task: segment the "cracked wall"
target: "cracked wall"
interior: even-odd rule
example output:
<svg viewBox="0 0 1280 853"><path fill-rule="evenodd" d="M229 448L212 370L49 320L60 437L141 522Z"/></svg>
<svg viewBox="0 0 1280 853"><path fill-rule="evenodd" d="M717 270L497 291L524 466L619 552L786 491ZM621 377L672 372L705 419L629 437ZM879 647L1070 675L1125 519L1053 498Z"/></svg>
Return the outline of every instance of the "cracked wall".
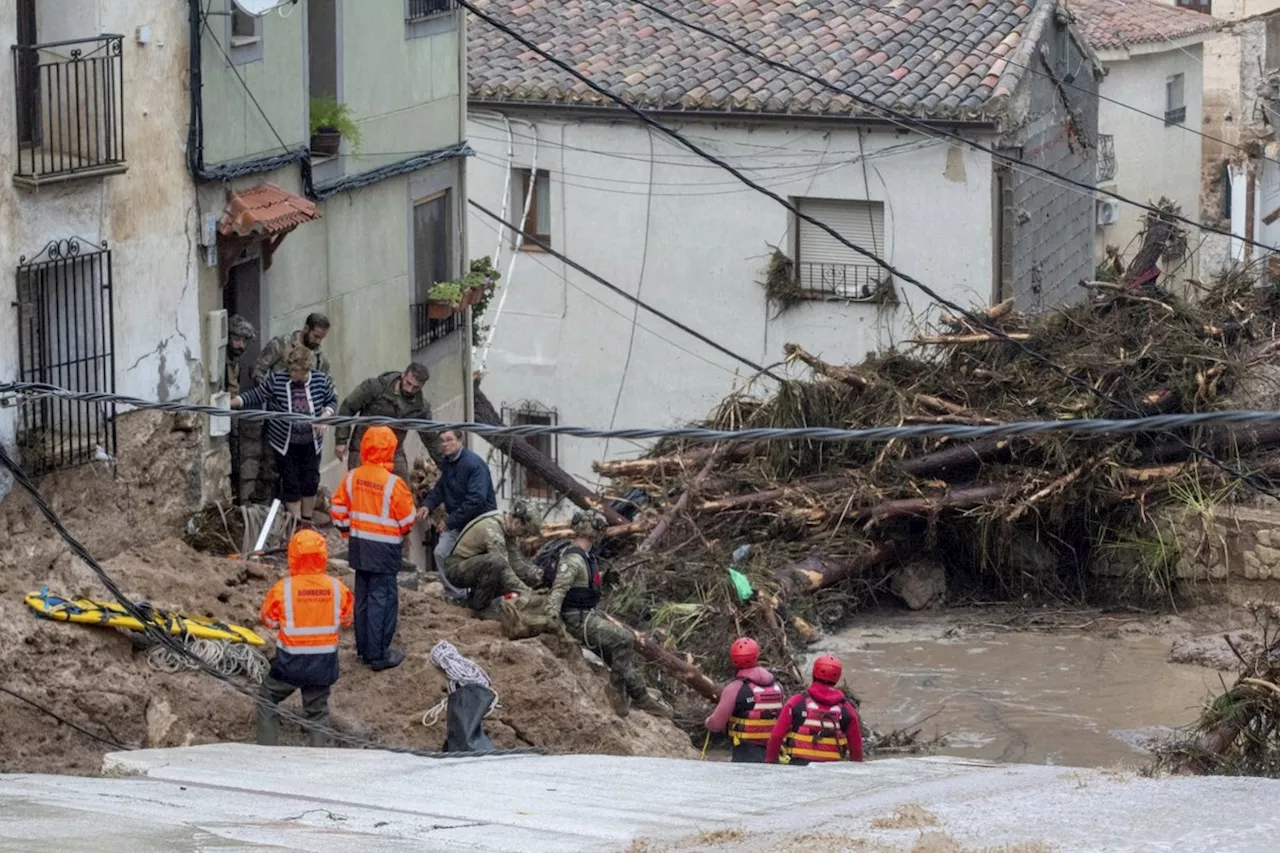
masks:
<svg viewBox="0 0 1280 853"><path fill-rule="evenodd" d="M38 39L93 38L100 33L123 33L123 121L128 169L124 174L76 179L32 189L16 187L8 177L16 168L16 150L11 133L0 140L0 286L0 380L18 377L15 273L21 257L36 257L52 241L78 238L90 245L106 241L111 250L114 376L117 393L172 402L202 395L200 322L197 301L195 248L191 239L198 215L194 187L186 169L184 148L189 108L187 81L188 37L185 3L159 4L128 0L108 4L86 0L37 0ZM13 128L15 121L13 62L0 63L0 127ZM10 440L16 427L14 408L0 408L0 440ZM17 42L13 13L0 16L0 44ZM141 45L134 36L142 26L150 28L150 42Z"/></svg>

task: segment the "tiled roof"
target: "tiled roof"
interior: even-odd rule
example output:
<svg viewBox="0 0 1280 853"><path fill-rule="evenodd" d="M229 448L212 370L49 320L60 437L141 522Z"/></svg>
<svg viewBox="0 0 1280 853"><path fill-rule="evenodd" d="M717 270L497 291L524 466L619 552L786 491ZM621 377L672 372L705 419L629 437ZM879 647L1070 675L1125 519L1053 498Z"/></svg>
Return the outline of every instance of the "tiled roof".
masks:
<svg viewBox="0 0 1280 853"><path fill-rule="evenodd" d="M1108 49L1123 48L1139 44L1169 41L1209 31L1216 23L1212 16L1166 4L1153 0L1068 0L1068 5L1078 26L1095 49Z"/></svg>
<svg viewBox="0 0 1280 853"><path fill-rule="evenodd" d="M773 59L793 65L884 106L924 117L975 117L996 112L995 103L1011 94L1031 59L1028 35L1054 8L1051 0L651 0L652 5L730 37ZM781 72L625 0L475 0L478 7L636 106L654 109L844 115L868 112L862 104L795 75ZM469 24L469 89L472 100L606 106L614 104L473 15Z"/></svg>
<svg viewBox="0 0 1280 853"><path fill-rule="evenodd" d="M229 190L227 194L227 204L218 223L218 229L221 234L229 236L274 235L288 231L300 224L320 218L320 213L314 203L271 182L265 182L242 191Z"/></svg>

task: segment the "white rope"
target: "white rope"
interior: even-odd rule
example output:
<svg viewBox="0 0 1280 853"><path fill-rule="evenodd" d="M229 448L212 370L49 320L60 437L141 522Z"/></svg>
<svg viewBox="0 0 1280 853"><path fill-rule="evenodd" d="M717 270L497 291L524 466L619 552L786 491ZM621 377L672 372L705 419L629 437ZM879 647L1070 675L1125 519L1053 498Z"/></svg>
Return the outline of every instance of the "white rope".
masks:
<svg viewBox="0 0 1280 853"><path fill-rule="evenodd" d="M184 670L194 670L200 668L197 659L212 668L220 675L229 676L241 674L255 684L261 683L270 666L261 652L247 644L191 637L186 637L183 644L193 657L184 657L170 647L159 645L153 646L148 653L147 660L152 667L167 674L174 674Z"/></svg>
<svg viewBox="0 0 1280 853"><path fill-rule="evenodd" d="M441 640L433 647L429 654L429 661L442 671L449 680L448 692L451 696L458 687L469 684L478 684L493 692L494 697L489 709L485 713L486 717L494 711L501 707L498 694L493 688L487 673L481 667L462 655L450 642ZM428 728L438 723L441 715L447 710L448 695L424 713L421 723Z"/></svg>

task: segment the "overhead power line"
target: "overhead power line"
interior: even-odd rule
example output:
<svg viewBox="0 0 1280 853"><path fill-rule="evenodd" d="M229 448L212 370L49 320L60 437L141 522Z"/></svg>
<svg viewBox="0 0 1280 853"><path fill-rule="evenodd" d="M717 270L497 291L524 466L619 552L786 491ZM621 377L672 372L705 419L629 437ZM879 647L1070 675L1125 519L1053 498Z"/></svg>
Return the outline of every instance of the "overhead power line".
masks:
<svg viewBox="0 0 1280 853"><path fill-rule="evenodd" d="M719 429L696 427L644 427L609 429L568 425L528 424L503 425L367 416L314 416L306 414L248 409L232 410L197 404L149 401L122 395L94 392L77 392L37 383L0 383L0 393L19 393L30 399L46 397L101 404L106 403L174 413L187 413L260 422L270 421L331 426L382 426L421 431L461 430L483 436L530 437L540 435L560 435L581 438L638 440L659 439L680 439L702 443L798 440L832 442L878 442L930 438L964 439L968 440L1022 438L1051 434L1092 435L1124 435L1160 433L1214 426L1259 427L1280 423L1280 411L1225 410L1196 413L1180 413L1121 419L1075 419L1023 421L991 425L931 424L868 427L853 429L830 427Z"/></svg>
<svg viewBox="0 0 1280 853"><path fill-rule="evenodd" d="M1274 247L1224 229L1201 223L1179 214L1174 214L1115 192L1083 182L1001 151L955 132L931 124L906 113L880 105L846 87L830 83L823 78L788 63L773 59L711 28L670 13L645 0L625 0L647 9L670 22L710 37L739 53L777 70L802 77L828 90L848 97L894 123L921 133L951 140L1005 162L1035 171L1056 182L1112 198L1123 203L1179 222L1194 228L1238 240L1248 245L1271 252ZM586 83L587 78L567 66L563 68ZM461 4L473 9L468 0L457 0ZM625 103L621 98L610 98L621 104ZM507 27L504 32L516 36Z"/></svg>

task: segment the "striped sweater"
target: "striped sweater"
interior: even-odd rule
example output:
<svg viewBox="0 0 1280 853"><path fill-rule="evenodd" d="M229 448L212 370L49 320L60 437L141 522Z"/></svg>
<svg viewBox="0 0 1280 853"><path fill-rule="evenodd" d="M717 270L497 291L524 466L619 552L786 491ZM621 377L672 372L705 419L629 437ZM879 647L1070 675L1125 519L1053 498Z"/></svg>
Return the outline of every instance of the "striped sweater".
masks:
<svg viewBox="0 0 1280 853"><path fill-rule="evenodd" d="M292 411L320 416L332 415L337 409L338 401L335 389L328 374L311 370L306 381L308 407L304 410L293 409L289 373L277 371L267 375L263 382L241 396L242 407L284 412ZM273 420L268 422L267 441L280 454L287 454L292 423ZM322 435L314 435L315 453L320 453L323 443Z"/></svg>

